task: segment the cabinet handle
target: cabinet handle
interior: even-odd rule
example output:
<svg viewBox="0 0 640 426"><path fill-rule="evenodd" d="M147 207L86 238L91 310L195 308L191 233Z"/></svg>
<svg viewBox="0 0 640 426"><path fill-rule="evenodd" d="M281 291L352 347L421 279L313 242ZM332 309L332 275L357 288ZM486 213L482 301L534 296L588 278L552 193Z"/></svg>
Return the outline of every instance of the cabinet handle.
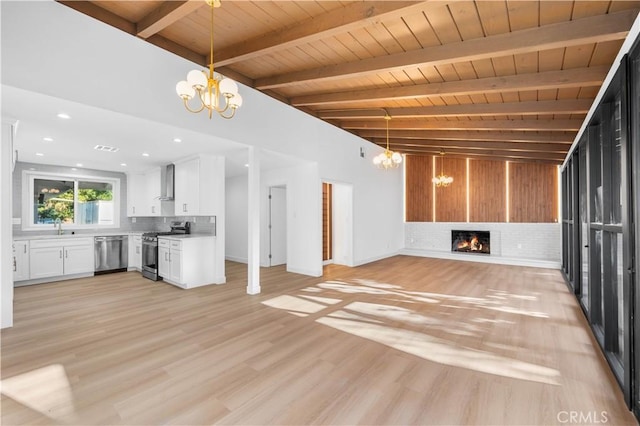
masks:
<svg viewBox="0 0 640 426"><path fill-rule="evenodd" d="M155 206L152 206L152 213L155 214Z"/></svg>
<svg viewBox="0 0 640 426"><path fill-rule="evenodd" d="M183 203L183 212L187 212L187 204L185 203Z"/></svg>
<svg viewBox="0 0 640 426"><path fill-rule="evenodd" d="M23 253L26 254L27 252L27 250L26 243L23 247Z"/></svg>
<svg viewBox="0 0 640 426"><path fill-rule="evenodd" d="M171 262L171 252L167 253L169 254L169 262Z"/></svg>
<svg viewBox="0 0 640 426"><path fill-rule="evenodd" d="M17 267L16 258L14 255L13 260L13 271L16 272L17 272Z"/></svg>
<svg viewBox="0 0 640 426"><path fill-rule="evenodd" d="M132 213L135 214L135 206L132 206Z"/></svg>

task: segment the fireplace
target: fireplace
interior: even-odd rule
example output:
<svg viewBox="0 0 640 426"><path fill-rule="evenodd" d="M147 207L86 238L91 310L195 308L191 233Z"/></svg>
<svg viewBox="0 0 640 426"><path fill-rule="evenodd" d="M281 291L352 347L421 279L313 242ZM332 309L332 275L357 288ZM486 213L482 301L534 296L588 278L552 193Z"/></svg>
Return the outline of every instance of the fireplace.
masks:
<svg viewBox="0 0 640 426"><path fill-rule="evenodd" d="M479 254L490 254L490 231L487 231L452 230L452 252L457 252Z"/></svg>

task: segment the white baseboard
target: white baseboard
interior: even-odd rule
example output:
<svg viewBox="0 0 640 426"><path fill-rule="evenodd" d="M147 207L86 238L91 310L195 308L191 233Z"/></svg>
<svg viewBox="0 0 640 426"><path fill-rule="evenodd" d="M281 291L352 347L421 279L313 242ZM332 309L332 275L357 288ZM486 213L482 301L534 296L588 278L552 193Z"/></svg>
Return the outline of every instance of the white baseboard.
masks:
<svg viewBox="0 0 640 426"><path fill-rule="evenodd" d="M19 287L23 286L40 284L68 280L80 278L93 277L95 272L91 272L89 273L84 273L68 275L58 276L36 279L21 281L14 282L14 287Z"/></svg>
<svg viewBox="0 0 640 426"><path fill-rule="evenodd" d="M299 268L291 267L287 264L287 272L295 273L314 277L321 277L323 274L322 270L318 271L303 269Z"/></svg>
<svg viewBox="0 0 640 426"><path fill-rule="evenodd" d="M413 249L405 249L400 250L399 254L404 255L454 260L475 262L497 264L532 267L552 269L561 269L561 265L560 261L541 260L535 259L513 258L508 258L500 256L473 254L460 254L440 251Z"/></svg>
<svg viewBox="0 0 640 426"><path fill-rule="evenodd" d="M398 251L395 251L390 253L365 259L361 260L356 260L353 265L355 267L370 263L392 257L402 253Z"/></svg>
<svg viewBox="0 0 640 426"><path fill-rule="evenodd" d="M246 257L239 257L226 255L225 258L227 260L236 262L241 263L247 264L248 262Z"/></svg>

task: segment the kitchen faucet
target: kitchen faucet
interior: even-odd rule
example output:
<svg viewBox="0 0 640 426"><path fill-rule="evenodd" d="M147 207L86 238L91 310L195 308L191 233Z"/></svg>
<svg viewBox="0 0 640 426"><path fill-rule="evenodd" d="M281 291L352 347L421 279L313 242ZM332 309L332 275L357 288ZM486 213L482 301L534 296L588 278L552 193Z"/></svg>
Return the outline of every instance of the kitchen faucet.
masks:
<svg viewBox="0 0 640 426"><path fill-rule="evenodd" d="M62 235L64 231L62 229L62 222L60 218L56 218L54 222L54 227L58 226L57 227L57 231L58 235Z"/></svg>

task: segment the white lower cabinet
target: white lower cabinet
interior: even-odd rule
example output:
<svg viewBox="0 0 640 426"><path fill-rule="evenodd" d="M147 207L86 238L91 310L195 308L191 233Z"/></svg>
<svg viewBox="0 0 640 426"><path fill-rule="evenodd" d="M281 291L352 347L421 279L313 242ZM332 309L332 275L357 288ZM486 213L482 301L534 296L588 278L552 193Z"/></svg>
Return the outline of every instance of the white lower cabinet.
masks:
<svg viewBox="0 0 640 426"><path fill-rule="evenodd" d="M54 240L39 240L31 241L29 253L29 279L33 280L43 278L66 275L89 273L94 271L94 246L92 238L80 238L66 241Z"/></svg>
<svg viewBox="0 0 640 426"><path fill-rule="evenodd" d="M36 279L62 275L64 274L63 246L54 246L52 247L31 247L30 252L30 279Z"/></svg>
<svg viewBox="0 0 640 426"><path fill-rule="evenodd" d="M65 246L64 249L64 275L70 275L91 272L95 270L94 261L95 263L93 240L88 244Z"/></svg>
<svg viewBox="0 0 640 426"><path fill-rule="evenodd" d="M25 240L18 241L13 241L13 280L14 282L18 281L29 280L29 241Z"/></svg>
<svg viewBox="0 0 640 426"><path fill-rule="evenodd" d="M140 271L142 268L142 239L140 235L129 235L128 258L128 269L134 269Z"/></svg>
<svg viewBox="0 0 640 426"><path fill-rule="evenodd" d="M170 249L168 240L163 242L159 240L158 253L158 275L166 279L170 279Z"/></svg>
<svg viewBox="0 0 640 426"><path fill-rule="evenodd" d="M158 237L158 268L159 274L166 282L186 289L215 283L215 237L209 236L191 236L187 237Z"/></svg>

